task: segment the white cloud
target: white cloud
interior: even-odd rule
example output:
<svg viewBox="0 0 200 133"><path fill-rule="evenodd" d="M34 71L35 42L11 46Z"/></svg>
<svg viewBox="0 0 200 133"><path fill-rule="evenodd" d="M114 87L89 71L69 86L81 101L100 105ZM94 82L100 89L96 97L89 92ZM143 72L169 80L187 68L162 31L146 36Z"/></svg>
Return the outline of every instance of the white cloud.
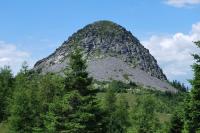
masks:
<svg viewBox="0 0 200 133"><path fill-rule="evenodd" d="M151 54L157 59L159 64L163 69L164 72L170 80L178 78L177 77L181 79L186 78L183 80L190 79L191 79L192 69L191 71L191 66L193 63L193 57L190 55L193 53L198 53L200 50L195 46L193 42L199 40L200 40L200 21L199 23L193 24L192 27L191 31L187 34L181 33L177 33L173 35L169 36L163 36L155 35L150 37L150 39L141 42L143 43L145 47L149 49Z"/></svg>
<svg viewBox="0 0 200 133"><path fill-rule="evenodd" d="M31 55L27 52L17 49L17 48L14 44L10 44L2 41L0 41L0 67L2 67L6 65L9 65L12 69L14 72L15 73L20 69L21 65L23 62L24 61L28 61L30 56Z"/></svg>
<svg viewBox="0 0 200 133"><path fill-rule="evenodd" d="M172 6L177 7L185 7L197 4L200 4L200 0L166 0L165 3Z"/></svg>

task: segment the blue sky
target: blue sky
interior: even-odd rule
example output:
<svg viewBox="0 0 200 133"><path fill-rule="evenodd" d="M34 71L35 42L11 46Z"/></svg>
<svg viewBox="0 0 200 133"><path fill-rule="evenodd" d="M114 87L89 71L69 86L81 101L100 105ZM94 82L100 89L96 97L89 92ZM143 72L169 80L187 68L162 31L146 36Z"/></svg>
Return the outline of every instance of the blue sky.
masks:
<svg viewBox="0 0 200 133"><path fill-rule="evenodd" d="M91 23L98 20L111 20L123 26L128 30L129 30L143 43L145 47L149 48L151 53L155 56L164 71L170 79L177 79L186 82L186 79L191 78L192 73L190 67L188 67L191 63L192 58L184 55L197 50L192 45L191 41L195 41L195 39L200 39L199 35L200 31L200 4L200 0L129 0L52 0L20 0L16 1L10 0L0 0L0 66L8 64L13 68L15 73L18 71L22 61L27 60L32 65L39 59L45 57L54 51L65 40L73 33L87 24ZM175 55L180 55L182 59L173 58ZM162 49L162 55L161 57L158 48ZM172 50L173 46L177 50ZM182 69L183 70L177 73L177 71ZM165 57L164 53L168 53ZM166 58L162 60L160 57Z"/></svg>

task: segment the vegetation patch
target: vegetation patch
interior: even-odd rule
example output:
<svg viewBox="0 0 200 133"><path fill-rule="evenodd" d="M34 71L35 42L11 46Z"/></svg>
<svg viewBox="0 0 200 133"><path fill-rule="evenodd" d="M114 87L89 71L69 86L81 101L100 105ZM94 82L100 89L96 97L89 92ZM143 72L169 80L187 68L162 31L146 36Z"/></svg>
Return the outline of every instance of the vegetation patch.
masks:
<svg viewBox="0 0 200 133"><path fill-rule="evenodd" d="M125 80L129 80L129 74L125 73L127 74L123 74L123 76Z"/></svg>

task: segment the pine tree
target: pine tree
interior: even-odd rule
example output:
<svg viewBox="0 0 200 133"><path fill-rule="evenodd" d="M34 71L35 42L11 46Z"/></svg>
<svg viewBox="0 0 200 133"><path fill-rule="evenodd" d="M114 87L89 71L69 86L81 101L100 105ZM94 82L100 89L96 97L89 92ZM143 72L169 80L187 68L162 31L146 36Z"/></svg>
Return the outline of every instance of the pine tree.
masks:
<svg viewBox="0 0 200 133"><path fill-rule="evenodd" d="M15 78L15 89L13 93L13 96L9 103L9 111L10 115L8 119L8 122L10 126L11 131L14 132L21 133L25 133L39 132L38 129L42 123L41 119L40 118L40 103L38 95L37 77L35 74L28 70L28 68L25 63L22 68Z"/></svg>
<svg viewBox="0 0 200 133"><path fill-rule="evenodd" d="M106 125L107 130L105 131L108 133L126 133L129 125L129 118L127 114L128 114L128 104L124 97L122 96L117 100L116 94L115 93L116 89L112 88L112 83L111 83L106 93L104 104L105 104L105 109L107 113L105 119L107 124Z"/></svg>
<svg viewBox="0 0 200 133"><path fill-rule="evenodd" d="M55 97L59 97L62 96L63 92L64 84L64 78L58 75L52 73L48 73L44 75L40 75L38 79L39 80L38 85L39 83L38 88L39 86L38 90L40 101L42 105L43 110L44 114L48 108L48 104L53 102L53 101Z"/></svg>
<svg viewBox="0 0 200 133"><path fill-rule="evenodd" d="M114 89L109 86L109 88L107 90L105 97L105 101L104 101L106 113L106 117L103 119L105 119L107 124L106 127L107 133L114 133L116 126L115 115L116 109L117 111L116 100L117 100Z"/></svg>
<svg viewBox="0 0 200 133"><path fill-rule="evenodd" d="M127 132L127 128L130 126L128 112L128 104L126 100L123 96L121 96L118 101L117 106L117 108L115 112L114 113L115 121L115 125L116 125L114 133L125 133Z"/></svg>
<svg viewBox="0 0 200 133"><path fill-rule="evenodd" d="M172 86L179 90L181 92L187 92L188 91L188 87L185 86L184 83L180 83L180 82L176 80L172 80L174 81L170 82Z"/></svg>
<svg viewBox="0 0 200 133"><path fill-rule="evenodd" d="M171 123L170 128L170 133L182 133L183 128L184 124L183 115L182 111L180 109L176 111L175 111L173 115L172 116L171 121L170 125Z"/></svg>
<svg viewBox="0 0 200 133"><path fill-rule="evenodd" d="M194 76L192 81L191 79L192 89L190 93L190 96L187 100L187 105L186 103L187 108L185 108L185 115L186 127L189 133L194 133L200 130L200 55L196 54L193 55L193 56L196 62L197 63L194 63L192 67L194 72ZM200 40L199 42L195 42L195 43L199 48L200 46Z"/></svg>
<svg viewBox="0 0 200 133"><path fill-rule="evenodd" d="M77 91L71 91L70 93L66 93L63 97L56 97L53 102L49 104L49 111L46 117L45 124L46 128L46 132L53 133L58 132L62 132L77 133L85 130L86 127L82 123L78 122L82 120L80 119L84 119L80 116L79 107L76 105L81 102L81 98L82 98Z"/></svg>
<svg viewBox="0 0 200 133"><path fill-rule="evenodd" d="M4 68L0 68L0 122L7 119L8 114L7 107L9 100L12 96L13 88L14 79L10 68L9 66L5 66Z"/></svg>
<svg viewBox="0 0 200 133"><path fill-rule="evenodd" d="M50 105L51 107L49 113L48 111L49 116L47 116L48 120L46 126L47 127L53 131L67 132L74 133L80 132L85 133L97 133L102 131L102 122L101 110L98 104L96 97L97 90L93 89L92 86L92 80L93 79L88 76L88 72L86 70L87 66L86 65L86 60L82 58L83 56L80 49L76 46L75 47L75 51L71 53L69 67L67 68L66 75L65 83L64 92L62 97L58 97L55 102Z"/></svg>

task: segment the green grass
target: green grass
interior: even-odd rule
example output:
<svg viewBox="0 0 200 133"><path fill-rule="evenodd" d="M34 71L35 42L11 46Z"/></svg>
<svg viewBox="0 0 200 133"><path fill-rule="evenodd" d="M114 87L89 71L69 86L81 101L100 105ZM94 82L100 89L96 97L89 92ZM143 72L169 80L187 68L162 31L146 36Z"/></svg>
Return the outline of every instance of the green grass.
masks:
<svg viewBox="0 0 200 133"><path fill-rule="evenodd" d="M6 123L0 123L0 133L9 133L8 126Z"/></svg>
<svg viewBox="0 0 200 133"><path fill-rule="evenodd" d="M120 93L115 93L117 94L117 98L121 97L121 96L125 97L126 101L127 101L129 106L129 110L134 109L136 104L137 104L137 99L141 99L145 96L149 95L155 99L156 103L156 113L159 120L162 124L170 122L171 115L172 115L174 111L176 106L182 101L183 101L183 94L171 94L154 90L150 90L146 89L143 88L138 86L131 90L127 90L126 92ZM97 96L100 100L104 101L105 97L105 92L102 92L97 95Z"/></svg>
<svg viewBox="0 0 200 133"><path fill-rule="evenodd" d="M172 114L162 113L157 113L157 115L161 123L170 122L170 119Z"/></svg>
<svg viewBox="0 0 200 133"><path fill-rule="evenodd" d="M122 97L120 96L124 96L126 100L127 101L130 108L130 109L133 108L135 107L133 106L135 106L137 102L137 98L142 98L142 95L133 94L129 92L127 93L117 93L117 98ZM171 113L162 112L158 112L157 115L161 123L169 122L170 121ZM105 93L100 93L97 95L99 100L100 99L103 101L105 97Z"/></svg>

